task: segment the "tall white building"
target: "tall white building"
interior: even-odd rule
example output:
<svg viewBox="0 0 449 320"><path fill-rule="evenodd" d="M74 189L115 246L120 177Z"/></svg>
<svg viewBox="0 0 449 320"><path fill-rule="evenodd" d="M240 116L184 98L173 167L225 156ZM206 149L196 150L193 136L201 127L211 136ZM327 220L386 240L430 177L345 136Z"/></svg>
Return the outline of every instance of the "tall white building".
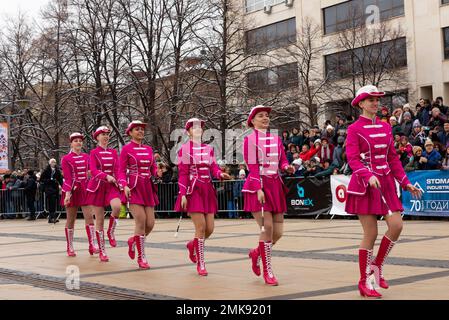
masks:
<svg viewBox="0 0 449 320"><path fill-rule="evenodd" d="M251 25L246 32L246 50L257 50L261 48L267 52L272 52L286 46L296 39L297 33L306 18L311 19L320 26L320 39L324 42L334 43L341 33L348 31L348 17L354 8L361 8L365 11L364 18L368 17L373 7L377 8L381 22L403 29L403 34L395 39L388 39L395 47L395 70L401 73L403 80L386 82L381 89L391 93L388 103L403 103L407 101L414 105L421 98L433 99L442 95L445 104L449 105L449 0L286 0L236 0L246 21L251 21ZM248 86L262 91L278 81L281 86L293 86L298 83L298 79L291 80L295 72L295 63L286 63L247 74ZM322 76L332 74L336 81L342 81L348 76L345 72L349 64L344 51L335 47L323 53L322 59L317 60L319 64L318 69L322 71ZM344 93L337 100L352 98L350 94ZM272 77L273 69L278 77ZM375 45L371 45L370 49L375 49Z"/></svg>

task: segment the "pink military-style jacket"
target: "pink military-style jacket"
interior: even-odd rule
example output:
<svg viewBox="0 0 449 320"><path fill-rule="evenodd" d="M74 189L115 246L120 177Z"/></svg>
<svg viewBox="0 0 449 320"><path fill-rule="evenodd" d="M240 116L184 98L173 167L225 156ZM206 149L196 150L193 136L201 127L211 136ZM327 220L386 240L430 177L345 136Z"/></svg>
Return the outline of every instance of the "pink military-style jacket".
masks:
<svg viewBox="0 0 449 320"><path fill-rule="evenodd" d="M120 154L118 179L119 185L123 188L127 186L132 190L137 184L139 178L149 179L153 176L157 176L157 166L154 157L153 151L151 147L143 144L138 144L132 141L123 147Z"/></svg>
<svg viewBox="0 0 449 320"><path fill-rule="evenodd" d="M359 195L364 195L369 184L369 180L373 175L382 176L386 176L390 174L397 180L404 190L410 182L405 173L395 149L391 126L387 123L380 121L376 116L373 120L361 115L358 120L348 127L348 131L346 143L346 152L349 166L352 168L353 173L348 186L348 193Z"/></svg>
<svg viewBox="0 0 449 320"><path fill-rule="evenodd" d="M76 154L76 153L72 151L64 156L61 161L61 167L63 172L64 178L64 182L62 187L62 191L66 192L73 191L81 184L86 186L88 182L89 156L85 153Z"/></svg>
<svg viewBox="0 0 449 320"><path fill-rule="evenodd" d="M107 177L108 175L112 176L118 180L119 168L118 155L116 150L109 148L105 149L99 146L90 152L90 156L89 165L91 173L91 178L88 184L87 190L91 192L97 191L100 185L101 181L107 182Z"/></svg>
<svg viewBox="0 0 449 320"><path fill-rule="evenodd" d="M287 160L282 142L279 136L267 132L267 133L254 129L253 132L244 138L244 142L243 151L244 159L248 167L249 173L247 178L243 186L242 192L255 193L262 188L260 180L261 175L270 178L282 180L279 174L279 170L286 170L289 166L288 160Z"/></svg>
<svg viewBox="0 0 449 320"><path fill-rule="evenodd" d="M183 144L178 152L178 174L179 196L188 195L193 192L197 182L206 183L210 183L212 179L211 175L217 179L220 179L222 172L216 162L214 154L214 150L212 146L204 144L198 144L190 141L184 144Z"/></svg>

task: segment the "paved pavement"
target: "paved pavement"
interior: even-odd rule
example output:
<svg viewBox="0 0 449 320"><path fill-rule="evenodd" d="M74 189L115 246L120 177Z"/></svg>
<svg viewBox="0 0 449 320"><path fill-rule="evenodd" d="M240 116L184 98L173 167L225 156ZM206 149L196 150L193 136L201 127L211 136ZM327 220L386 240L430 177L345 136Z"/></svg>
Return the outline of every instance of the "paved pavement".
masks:
<svg viewBox="0 0 449 320"><path fill-rule="evenodd" d="M198 277L195 267L188 258L185 242L193 236L193 227L189 219L183 219L178 238L173 237L178 220L158 219L153 233L148 237L146 251L151 270L138 270L136 261L129 260L126 241L133 231L133 220L121 220L117 229L118 248L111 248L107 243L107 251L111 262L100 263L98 257L89 255L83 220L78 220L75 232L75 249L78 257L67 258L65 251L64 220L54 226L45 221L5 220L0 221L0 299L219 299L333 299L360 300L356 286L358 279L357 248L362 235L359 222L355 220L339 220L287 219L284 227L285 235L274 248L272 264L280 283L278 287L265 286L262 279L253 275L247 255L248 249L256 245L258 228L253 220L216 220L216 227L212 238L206 241L206 265L209 273L208 277ZM390 289L382 291L385 299L411 299L434 300L449 299L449 221L405 221L403 235L388 261L384 272L391 285ZM379 235L385 232L385 222L379 221ZM79 289L76 281L79 270Z"/></svg>

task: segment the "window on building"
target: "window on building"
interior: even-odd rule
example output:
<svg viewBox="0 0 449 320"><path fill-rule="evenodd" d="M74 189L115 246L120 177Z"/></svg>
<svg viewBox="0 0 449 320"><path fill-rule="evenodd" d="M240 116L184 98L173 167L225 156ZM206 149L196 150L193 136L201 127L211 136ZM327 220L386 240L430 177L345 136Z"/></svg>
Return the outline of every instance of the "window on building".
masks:
<svg viewBox="0 0 449 320"><path fill-rule="evenodd" d="M442 0L441 3L442 5L447 4L449 4L449 0Z"/></svg>
<svg viewBox="0 0 449 320"><path fill-rule="evenodd" d="M367 14L367 7L373 5L378 7L381 21L395 17L404 15L404 0L351 0L323 9L324 29L325 34L341 31L354 27L362 25L372 13L369 9Z"/></svg>
<svg viewBox="0 0 449 320"><path fill-rule="evenodd" d="M287 89L298 85L298 76L297 63L291 63L283 65L248 73L247 78L248 87L252 93L276 92L282 89Z"/></svg>
<svg viewBox="0 0 449 320"><path fill-rule="evenodd" d="M407 57L406 38L404 37L388 41L351 50L344 51L328 55L325 56L325 70L327 76L334 80L342 79L353 75L368 74L372 71L380 72L383 69L394 69L407 66Z"/></svg>
<svg viewBox="0 0 449 320"><path fill-rule="evenodd" d="M443 33L444 51L444 57L445 59L449 59L449 27L447 27L443 29Z"/></svg>
<svg viewBox="0 0 449 320"><path fill-rule="evenodd" d="M246 48L249 53L257 51L262 51L269 50L286 46L296 41L296 19L294 18L289 19L248 31L246 33Z"/></svg>
<svg viewBox="0 0 449 320"><path fill-rule="evenodd" d="M286 0L246 0L246 11L247 13L259 10L261 10L267 5L273 5L282 3Z"/></svg>

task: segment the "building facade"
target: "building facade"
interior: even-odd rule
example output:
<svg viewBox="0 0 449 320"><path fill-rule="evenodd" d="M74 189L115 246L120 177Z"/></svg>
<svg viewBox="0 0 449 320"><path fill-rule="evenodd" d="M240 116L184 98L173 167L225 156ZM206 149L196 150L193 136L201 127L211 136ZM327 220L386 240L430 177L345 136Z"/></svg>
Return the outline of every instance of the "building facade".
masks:
<svg viewBox="0 0 449 320"><path fill-rule="evenodd" d="M354 58L361 59L368 56L373 60L373 53L382 59L382 72L394 73L396 78L390 76L380 82L379 86L390 95L383 102L392 108L407 102L414 106L420 98L434 99L439 96L443 96L446 106L449 102L449 0L268 0L234 0L241 10L243 18L251 23L246 32L246 51L261 50L270 54L284 47L291 46L297 37L297 33L308 18L319 26L318 42L329 44L320 59L315 60L315 68L321 72L322 77L329 77L332 83L339 83L342 88L353 86L353 90L340 90L333 101L329 99L328 104L337 103L344 109L349 109L348 101L353 97L354 91L360 87L360 81L350 81L354 74L360 75L371 62L354 63ZM247 73L248 87L258 91L269 92L273 85L281 86L298 85L298 78L294 75L295 64L291 62ZM390 34L386 33L376 41L374 36L371 42L363 41L364 33L356 36L351 50L342 45L342 34L349 33L362 24L375 28L381 25L391 30ZM276 77L269 75L278 73Z"/></svg>

